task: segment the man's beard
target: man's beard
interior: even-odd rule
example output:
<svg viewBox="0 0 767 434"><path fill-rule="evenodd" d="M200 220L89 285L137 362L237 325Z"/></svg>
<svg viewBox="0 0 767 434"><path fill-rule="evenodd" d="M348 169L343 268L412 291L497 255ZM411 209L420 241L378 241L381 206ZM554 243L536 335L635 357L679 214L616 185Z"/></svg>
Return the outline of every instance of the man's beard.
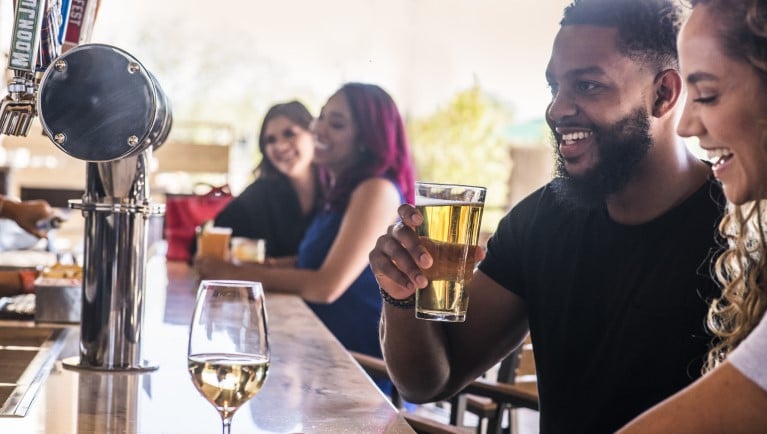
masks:
<svg viewBox="0 0 767 434"><path fill-rule="evenodd" d="M595 128L594 133L598 156L597 165L581 175L573 176L566 171L564 158L557 152L557 161L555 175L552 185L555 195L562 203L577 208L595 208L602 207L607 196L623 189L629 182L634 173L636 167L643 159L653 144L649 131L649 122L646 110L641 107L619 121L603 129Z"/></svg>

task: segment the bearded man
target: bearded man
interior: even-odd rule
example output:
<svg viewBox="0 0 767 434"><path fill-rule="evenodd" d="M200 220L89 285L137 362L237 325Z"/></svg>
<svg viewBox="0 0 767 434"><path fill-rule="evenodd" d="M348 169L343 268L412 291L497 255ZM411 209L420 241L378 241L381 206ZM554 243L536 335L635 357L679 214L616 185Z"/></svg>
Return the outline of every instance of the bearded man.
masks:
<svg viewBox="0 0 767 434"><path fill-rule="evenodd" d="M676 53L676 38L681 14L674 0L576 0L566 8L545 75L553 97L545 115L557 145L557 178L519 203L501 221L469 286L470 303L465 324L449 324L417 320L405 300L428 283L422 271L432 266L432 259L411 229L424 221L412 206L400 207L402 222L392 226L370 254L370 263L386 296L380 335L385 359L394 384L405 398L418 403L439 400L453 395L510 353L529 332L533 343L540 400L540 428L543 433L611 433L649 407L697 379L708 344L704 323L708 299L717 292L706 265L715 247L714 232L722 211L721 190L711 178L709 165L693 156L675 134L676 110L682 88Z"/></svg>

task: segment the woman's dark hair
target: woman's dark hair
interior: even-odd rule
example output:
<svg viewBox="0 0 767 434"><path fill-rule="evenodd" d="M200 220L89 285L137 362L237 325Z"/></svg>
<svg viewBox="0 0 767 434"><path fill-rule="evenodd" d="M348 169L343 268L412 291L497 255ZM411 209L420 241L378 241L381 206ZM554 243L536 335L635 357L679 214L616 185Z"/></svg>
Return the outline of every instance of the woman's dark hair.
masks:
<svg viewBox="0 0 767 434"><path fill-rule="evenodd" d="M300 102L294 100L287 102L274 105L268 110L261 124L258 140L259 149L262 155L261 161L255 170L256 177L273 177L281 175L267 156L265 149L266 145L266 127L269 121L277 117L281 116L285 117L302 128L309 132L313 117L307 108Z"/></svg>
<svg viewBox="0 0 767 434"><path fill-rule="evenodd" d="M328 205L332 209L340 210L345 209L352 192L361 181L372 177L381 176L386 177L397 183L407 203L414 203L414 171L404 126L399 110L390 95L377 85L361 83L346 83L337 92L345 97L349 105L352 119L357 127L356 145L364 154L360 163L340 175L327 196Z"/></svg>

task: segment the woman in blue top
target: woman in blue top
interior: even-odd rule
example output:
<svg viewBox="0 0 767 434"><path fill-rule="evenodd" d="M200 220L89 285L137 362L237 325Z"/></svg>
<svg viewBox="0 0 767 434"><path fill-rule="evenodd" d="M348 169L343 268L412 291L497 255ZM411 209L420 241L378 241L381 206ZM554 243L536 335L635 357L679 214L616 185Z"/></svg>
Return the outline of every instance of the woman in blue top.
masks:
<svg viewBox="0 0 767 434"><path fill-rule="evenodd" d="M329 98L313 128L316 140L314 162L321 169L324 205L313 220L302 241L295 262L277 261L277 265L235 264L209 258L197 258L195 266L201 278L234 278L261 281L267 291L288 292L300 295L347 349L381 357L378 336L381 302L377 284L368 263L368 253L374 246L378 237L397 217L397 208L403 202L414 203L413 166L401 116L391 96L375 84L347 83Z"/></svg>

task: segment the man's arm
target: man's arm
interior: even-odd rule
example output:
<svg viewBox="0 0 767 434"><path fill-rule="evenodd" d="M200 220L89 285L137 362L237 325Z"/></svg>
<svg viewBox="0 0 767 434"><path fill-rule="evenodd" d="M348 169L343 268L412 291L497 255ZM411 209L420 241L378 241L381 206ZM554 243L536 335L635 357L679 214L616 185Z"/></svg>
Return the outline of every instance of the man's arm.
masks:
<svg viewBox="0 0 767 434"><path fill-rule="evenodd" d="M469 289L470 298L466 322L452 324L416 319L413 309L402 309L385 304L381 327L381 339L384 357L392 379L400 393L407 399L414 402L425 402L443 399L453 395L470 382L481 375L520 344L527 334L527 319L525 303L520 297L497 284L485 274L478 271L474 276Z"/></svg>
<svg viewBox="0 0 767 434"><path fill-rule="evenodd" d="M527 317L525 303L521 298L478 271L474 275L468 289L469 303L466 322L462 323L444 323L415 319L413 308L403 309L385 303L381 327L381 340L385 359L394 383L405 398L414 402L427 402L450 396L484 372L518 345L527 334ZM414 293L416 288L425 287L428 281L421 270L431 268L433 260L412 229L423 223L423 218L412 206L404 205L398 210L402 222L391 226L386 235L381 236L369 257L371 267L382 289L395 299L406 299ZM476 259L483 258L483 251L478 248Z"/></svg>

